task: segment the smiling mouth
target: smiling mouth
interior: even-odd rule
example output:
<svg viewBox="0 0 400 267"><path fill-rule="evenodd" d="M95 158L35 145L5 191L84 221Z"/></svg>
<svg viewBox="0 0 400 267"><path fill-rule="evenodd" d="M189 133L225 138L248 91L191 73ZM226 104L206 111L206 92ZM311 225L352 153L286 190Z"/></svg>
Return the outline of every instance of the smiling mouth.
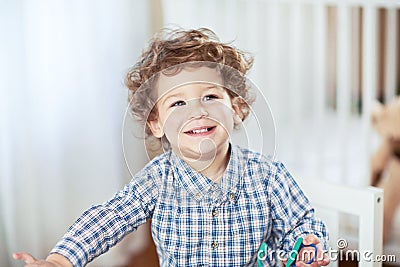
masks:
<svg viewBox="0 0 400 267"><path fill-rule="evenodd" d="M183 132L186 134L193 136L202 136L210 134L215 131L216 126L210 126L212 127L207 127L197 128L189 131Z"/></svg>

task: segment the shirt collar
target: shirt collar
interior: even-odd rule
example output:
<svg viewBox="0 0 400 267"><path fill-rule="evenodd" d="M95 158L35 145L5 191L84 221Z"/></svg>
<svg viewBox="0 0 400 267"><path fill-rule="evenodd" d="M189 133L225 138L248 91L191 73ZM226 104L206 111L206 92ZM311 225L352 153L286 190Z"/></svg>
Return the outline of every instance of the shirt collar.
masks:
<svg viewBox="0 0 400 267"><path fill-rule="evenodd" d="M245 167L243 166L248 162L243 156L239 147L230 144L230 158L226 169L221 179L220 183L215 183L188 165L184 160L177 156L174 152L170 151L170 160L174 175L179 185L187 191L196 200L200 201L208 197L210 197L214 199L227 200L234 202L238 199L243 179Z"/></svg>

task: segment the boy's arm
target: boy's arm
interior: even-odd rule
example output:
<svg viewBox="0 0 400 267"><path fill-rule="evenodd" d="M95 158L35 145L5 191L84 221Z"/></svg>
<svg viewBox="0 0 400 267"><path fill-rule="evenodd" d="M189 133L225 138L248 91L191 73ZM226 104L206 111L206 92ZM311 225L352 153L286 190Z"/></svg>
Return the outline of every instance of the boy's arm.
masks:
<svg viewBox="0 0 400 267"><path fill-rule="evenodd" d="M50 254L45 260L56 264L59 264L55 266L69 267L73 267L73 266L69 260L63 256L55 253L54 254Z"/></svg>
<svg viewBox="0 0 400 267"><path fill-rule="evenodd" d="M45 267L73 267L73 266L69 260L63 256L58 254L52 254L47 257L46 260L39 260L33 257L31 254L22 252L23 253L14 253L13 256L14 259L23 261L27 264L36 264Z"/></svg>
<svg viewBox="0 0 400 267"><path fill-rule="evenodd" d="M325 224L318 218L314 216L314 210L309 201L293 178L282 163L279 163L277 167L277 173L272 181L270 195L271 193L271 207L273 222L273 227L272 231L277 240L281 244L281 248L289 253L299 237L303 237L304 238L309 235L313 235L317 237L322 245L323 249L327 249L328 233Z"/></svg>
<svg viewBox="0 0 400 267"><path fill-rule="evenodd" d="M117 193L108 201L100 205L93 206L84 212L70 228L64 236L51 251L50 254L56 253L65 257L71 262L73 266L83 266L98 256L106 252L126 235L134 230L152 216L153 210L158 197L158 189L150 172L144 170L132 179L130 183Z"/></svg>
<svg viewBox="0 0 400 267"><path fill-rule="evenodd" d="M152 216L153 210L158 197L158 188L155 182L153 172L150 168L144 169L133 178L129 184L116 194L108 201L100 205L93 206L84 212L70 228L64 236L51 251L49 256L45 260L35 259L31 254L23 252L13 254L14 259L24 261L28 266L39 265L45 267L60 267L83 266L101 254L105 252L119 241L127 234L134 230ZM156 175L162 175L160 171L156 171Z"/></svg>

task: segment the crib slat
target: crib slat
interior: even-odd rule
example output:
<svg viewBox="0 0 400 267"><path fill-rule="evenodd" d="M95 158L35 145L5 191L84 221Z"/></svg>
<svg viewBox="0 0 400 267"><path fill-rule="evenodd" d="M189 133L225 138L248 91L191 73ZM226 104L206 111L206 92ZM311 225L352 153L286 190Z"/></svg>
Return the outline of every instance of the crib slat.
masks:
<svg viewBox="0 0 400 267"><path fill-rule="evenodd" d="M376 70L377 62L376 53L377 45L376 39L377 35L376 31L377 17L377 10L374 6L368 5L363 6L363 29L362 45L363 49L362 54L362 112L362 126L363 152L360 160L364 161L364 166L369 166L369 158L371 154L371 150L372 134L370 117L372 105L377 93L377 74ZM364 173L365 181L366 182L368 178L368 173Z"/></svg>
<svg viewBox="0 0 400 267"><path fill-rule="evenodd" d="M315 103L313 106L314 110L314 114L318 121L323 121L325 111L326 91L326 67L325 69L326 61L326 39L327 20L326 7L320 4L316 4L313 9L314 21L314 53L315 54L314 61L314 85Z"/></svg>
<svg viewBox="0 0 400 267"><path fill-rule="evenodd" d="M396 61L397 33L398 29L397 20L397 10L394 8L387 8L386 27L386 36L385 59L385 70L384 85L385 97L386 103L393 99L396 93L396 72L397 70Z"/></svg>
<svg viewBox="0 0 400 267"><path fill-rule="evenodd" d="M315 54L313 65L314 78L313 91L316 100L313 103L314 125L317 127L323 124L325 120L326 86L326 51L327 29L327 8L322 4L315 4L313 8L314 30L314 48ZM316 141L315 145L316 151L313 151L318 155L324 155L325 146L323 141L324 139L324 132L322 131L316 131ZM315 177L320 177L320 179L324 179L323 157L318 157L315 167Z"/></svg>
<svg viewBox="0 0 400 267"><path fill-rule="evenodd" d="M351 72L351 39L350 28L351 7L343 4L338 5L337 14L337 93L336 97L338 122L340 154L342 155L340 179L343 183L348 175L348 158L347 147L348 147L347 140L348 142L347 132L351 107L350 108L351 84L350 76Z"/></svg>
<svg viewBox="0 0 400 267"><path fill-rule="evenodd" d="M360 207L361 211L362 211L359 218L359 251L368 257L372 255L368 255L364 253L368 251L373 251L374 253L371 259L376 255L382 255L383 248L382 241L383 213L383 194L381 189L370 187L370 190L376 192L372 195L369 195L366 202L371 203L375 203L367 209ZM369 261L370 259L366 258L362 258L360 262L360 266L369 266L378 267L382 266L382 262Z"/></svg>
<svg viewBox="0 0 400 267"><path fill-rule="evenodd" d="M342 4L338 6L337 21L337 85L337 107L339 118L345 120L349 116L350 106L350 77L351 71L350 67L351 43L350 26L351 8L348 6Z"/></svg>

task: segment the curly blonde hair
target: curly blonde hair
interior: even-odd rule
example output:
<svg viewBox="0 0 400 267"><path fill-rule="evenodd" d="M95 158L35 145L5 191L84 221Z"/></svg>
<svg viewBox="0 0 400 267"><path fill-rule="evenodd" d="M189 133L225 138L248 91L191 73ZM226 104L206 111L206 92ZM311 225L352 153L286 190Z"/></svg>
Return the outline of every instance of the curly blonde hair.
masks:
<svg viewBox="0 0 400 267"><path fill-rule="evenodd" d="M246 53L226 43L221 43L219 39L213 31L205 28L201 28L196 30L177 30L163 29L151 39L148 48L143 51L140 59L129 71L126 76L125 83L129 90L129 96L130 110L134 117L145 125L146 138L152 135L150 130L146 123L157 118L158 114L155 105L157 98L157 90L153 90L156 86L157 78L160 73L171 76L178 73L182 68L182 63L187 63L194 62L195 64L212 67L217 65L223 67L218 67L223 79L225 88L229 88L231 90L226 90L231 98L239 96L237 104L241 112L240 116L243 121L248 115L250 111L249 106L255 101L251 94L249 85L246 82L245 74L249 71L253 63L253 57Z"/></svg>

